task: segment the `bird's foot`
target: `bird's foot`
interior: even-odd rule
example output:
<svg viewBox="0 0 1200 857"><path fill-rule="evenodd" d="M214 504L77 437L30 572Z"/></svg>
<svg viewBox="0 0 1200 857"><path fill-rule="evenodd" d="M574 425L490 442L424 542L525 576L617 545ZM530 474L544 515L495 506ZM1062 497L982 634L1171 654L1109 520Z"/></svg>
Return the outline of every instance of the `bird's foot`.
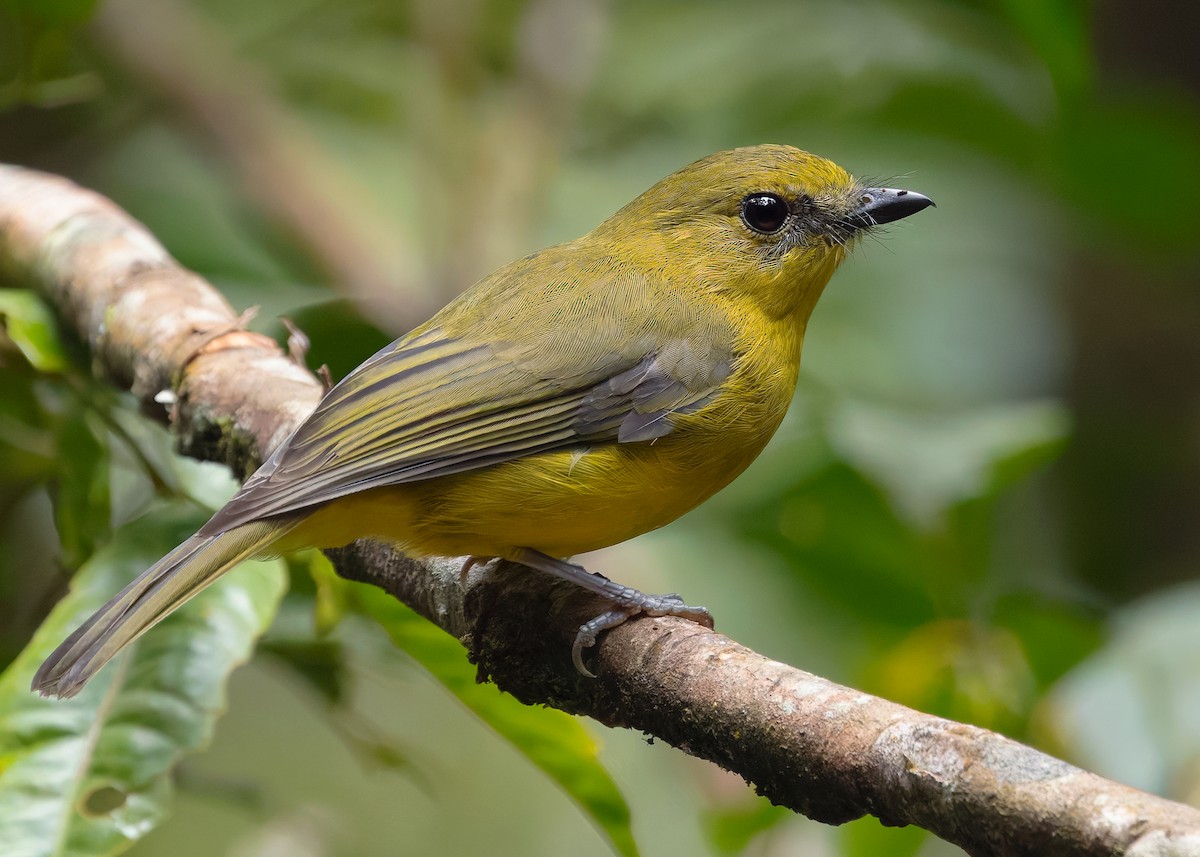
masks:
<svg viewBox="0 0 1200 857"><path fill-rule="evenodd" d="M571 582L608 600L612 607L580 626L572 646L572 660L579 674L592 678L596 677L583 663L583 650L594 645L602 632L618 626L634 616L645 615L654 617L675 616L695 622L711 629L714 625L713 618L706 608L687 605L678 594L652 595L610 580L598 574L590 573L581 566L561 560L531 549L520 549L511 559L516 562Z"/></svg>

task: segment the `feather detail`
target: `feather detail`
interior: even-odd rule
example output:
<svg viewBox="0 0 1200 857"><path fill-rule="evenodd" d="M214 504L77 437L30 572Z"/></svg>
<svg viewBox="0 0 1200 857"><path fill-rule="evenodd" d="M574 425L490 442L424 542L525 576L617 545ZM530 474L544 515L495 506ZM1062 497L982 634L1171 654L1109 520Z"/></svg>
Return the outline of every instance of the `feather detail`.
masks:
<svg viewBox="0 0 1200 857"><path fill-rule="evenodd" d="M254 520L300 511L353 493L456 474L539 453L560 450L582 442L632 443L656 439L672 432L671 413L692 411L710 401L731 370L728 359L704 366L698 360L682 361L678 355L696 353L686 342L668 341L653 353L622 359L611 377L583 382L584 372L555 372L554 377L574 377L579 386L564 391L562 382L538 377L531 366L520 362L519 351L507 349L507 360L490 347L448 337L436 327L420 331L378 353L333 389L310 418L199 533L209 537ZM687 375L674 375L671 370L686 367Z"/></svg>

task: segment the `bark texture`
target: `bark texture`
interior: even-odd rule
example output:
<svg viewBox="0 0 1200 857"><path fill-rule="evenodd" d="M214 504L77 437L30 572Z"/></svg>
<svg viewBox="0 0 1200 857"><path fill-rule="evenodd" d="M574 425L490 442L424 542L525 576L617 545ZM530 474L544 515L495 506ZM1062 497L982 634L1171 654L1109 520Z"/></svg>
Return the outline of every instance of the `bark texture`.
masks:
<svg viewBox="0 0 1200 857"><path fill-rule="evenodd" d="M505 563L473 573L469 587L460 584L461 558L417 562L379 545L361 542L330 553L342 576L379 585L461 640L481 675L528 704L546 704L609 724L643 731L742 775L770 800L821 821L838 824L870 813L889 825L917 824L977 855L1200 855L1200 811L1106 780L986 730L926 715L768 659L715 632L682 620L641 618L605 634L592 654L594 681L575 674L568 649L579 621L596 613L595 601L584 593ZM227 463L243 476L311 411L323 393L320 382L267 338L241 329L238 315L207 282L177 265L147 230L110 202L61 178L0 165L0 278L36 288L55 306L66 326L88 345L96 375L133 392L149 414L170 421L187 455Z"/></svg>

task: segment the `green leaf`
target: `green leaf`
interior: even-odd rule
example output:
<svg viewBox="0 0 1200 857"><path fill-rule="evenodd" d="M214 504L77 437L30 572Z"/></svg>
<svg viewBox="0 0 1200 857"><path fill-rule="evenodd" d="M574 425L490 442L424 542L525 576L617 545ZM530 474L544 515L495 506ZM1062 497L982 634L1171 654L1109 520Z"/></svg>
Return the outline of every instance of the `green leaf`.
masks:
<svg viewBox="0 0 1200 857"><path fill-rule="evenodd" d="M934 527L950 506L977 499L991 499L1052 459L1062 450L1070 427L1063 406L1051 401L1005 404L952 415L915 414L850 399L844 400L831 419L829 439L841 455L886 489L897 510L922 528Z"/></svg>
<svg viewBox="0 0 1200 857"><path fill-rule="evenodd" d="M872 816L866 816L844 825L838 829L837 834L840 844L840 853L846 857L874 857L884 853L890 857L908 857L917 853L929 838L929 834L921 828L912 826L900 827L886 827Z"/></svg>
<svg viewBox="0 0 1200 857"><path fill-rule="evenodd" d="M1042 718L1065 757L1106 777L1185 802L1195 803L1200 794L1200 731L1196 728L1200 702L1200 624L1195 620L1200 610L1200 582L1192 581L1167 588L1123 607L1116 613L1110 640L1065 677L1045 700Z"/></svg>
<svg viewBox="0 0 1200 857"><path fill-rule="evenodd" d="M345 616L348 608L347 599L347 582L337 574L328 560L319 551L311 551L305 556L296 558L306 563L315 586L314 609L314 626L319 638L328 635L341 621Z"/></svg>
<svg viewBox="0 0 1200 857"><path fill-rule="evenodd" d="M56 324L50 311L34 293L24 290L0 289L0 325L28 362L39 371L47 373L61 372L67 367L68 361L59 340Z"/></svg>
<svg viewBox="0 0 1200 857"><path fill-rule="evenodd" d="M23 652L0 678L0 829L0 853L8 857L87 857L117 853L155 827L166 815L172 788L169 774L183 754L206 745L224 705L224 684L232 669L247 659L254 641L270 621L282 592L284 578L279 561L247 564L226 576L151 631L130 651L102 670L76 698L51 701L28 690L35 668L66 635L134 575L170 549L201 522L194 509L173 506L160 509L120 530L112 543L89 560L74 579L69 595L56 607Z"/></svg>
<svg viewBox="0 0 1200 857"><path fill-rule="evenodd" d="M1030 669L1037 682L1039 691L1043 691L1099 648L1104 642L1106 631L1105 617L1097 605L1082 605L1061 600L1053 600L1040 593L1016 592L1007 594L997 600L994 610L993 624L1010 630L1020 642Z"/></svg>
<svg viewBox="0 0 1200 857"><path fill-rule="evenodd" d="M58 472L52 486L57 527L62 548L64 565L70 569L76 568L91 555L98 544L108 540L111 520L110 470L110 448L101 432L92 428L91 412L76 401L58 424L56 443Z"/></svg>
<svg viewBox="0 0 1200 857"><path fill-rule="evenodd" d="M341 299L327 301L289 310L289 316L310 340L310 362L314 368L322 363L328 366L334 379L342 378L361 363L365 355L371 354L387 345L394 336L385 333L365 319L351 301Z"/></svg>
<svg viewBox="0 0 1200 857"><path fill-rule="evenodd" d="M857 685L868 692L925 712L1012 734L1022 729L1032 701L1031 696L1035 684L1020 641L1009 630L960 619L942 619L917 627L871 661Z"/></svg>
<svg viewBox="0 0 1200 857"><path fill-rule="evenodd" d="M76 24L85 22L89 19L96 5L95 0L6 0L4 5L49 23L58 24Z"/></svg>
<svg viewBox="0 0 1200 857"><path fill-rule="evenodd" d="M999 6L1044 62L1055 83L1061 98L1068 100L1078 98L1090 91L1095 74L1090 15L1092 4L1078 0L1054 0L1050 2L1030 3L1019 0L1001 0Z"/></svg>
<svg viewBox="0 0 1200 857"><path fill-rule="evenodd" d="M757 798L748 802L707 812L703 819L703 826L707 842L717 854L732 857L743 853L754 840L762 834L774 828L787 819L796 817L794 813L781 806L774 805L763 799Z"/></svg>
<svg viewBox="0 0 1200 857"><path fill-rule="evenodd" d="M499 691L494 685L477 683L474 667L466 660L460 643L384 592L367 584L354 584L355 600L365 613L379 622L397 646L423 666L467 707L560 785L609 839L617 854L633 857L638 853L632 833L630 808L607 770L600 764L596 742L576 719L556 710L526 706Z"/></svg>
<svg viewBox="0 0 1200 857"><path fill-rule="evenodd" d="M842 463L831 463L805 478L781 495L767 498L736 515L742 536L766 546L785 559L798 580L802 580L813 594L822 595L861 619L906 627L934 619L938 612L928 588L931 555L920 534L899 517L882 491L857 471Z"/></svg>

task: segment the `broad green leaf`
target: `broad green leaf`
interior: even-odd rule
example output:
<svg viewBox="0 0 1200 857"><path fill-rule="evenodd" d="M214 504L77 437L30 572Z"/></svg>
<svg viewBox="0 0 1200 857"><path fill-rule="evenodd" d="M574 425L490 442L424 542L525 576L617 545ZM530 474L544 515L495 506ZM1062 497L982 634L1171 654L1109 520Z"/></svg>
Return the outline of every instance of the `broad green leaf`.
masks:
<svg viewBox="0 0 1200 857"><path fill-rule="evenodd" d="M424 667L476 715L507 740L562 787L593 822L606 834L617 853L631 857L638 853L632 833L630 808L607 770L599 763L596 743L579 722L567 714L552 709L529 707L502 693L494 685L476 683L475 669L465 658L460 643L382 591L372 586L353 584L354 597L365 613L380 623L396 645Z"/></svg>
<svg viewBox="0 0 1200 857"><path fill-rule="evenodd" d="M134 648L101 671L77 697L67 700L47 700L29 691L32 675L43 658L73 629L120 587L202 523L193 509L162 508L118 531L114 541L91 558L78 573L68 596L55 608L24 651L0 677L0 853L8 857L89 857L119 853L159 823L167 813L172 789L169 773L184 754L206 745L224 705L224 684L232 669L247 659L254 641L269 622L282 593L284 577L279 561L246 564L206 590L146 635Z"/></svg>
<svg viewBox="0 0 1200 857"><path fill-rule="evenodd" d="M57 329L51 312L34 293L25 290L9 289L0 289L0 324L28 362L37 370L49 373L63 371L69 363L58 339Z"/></svg>

